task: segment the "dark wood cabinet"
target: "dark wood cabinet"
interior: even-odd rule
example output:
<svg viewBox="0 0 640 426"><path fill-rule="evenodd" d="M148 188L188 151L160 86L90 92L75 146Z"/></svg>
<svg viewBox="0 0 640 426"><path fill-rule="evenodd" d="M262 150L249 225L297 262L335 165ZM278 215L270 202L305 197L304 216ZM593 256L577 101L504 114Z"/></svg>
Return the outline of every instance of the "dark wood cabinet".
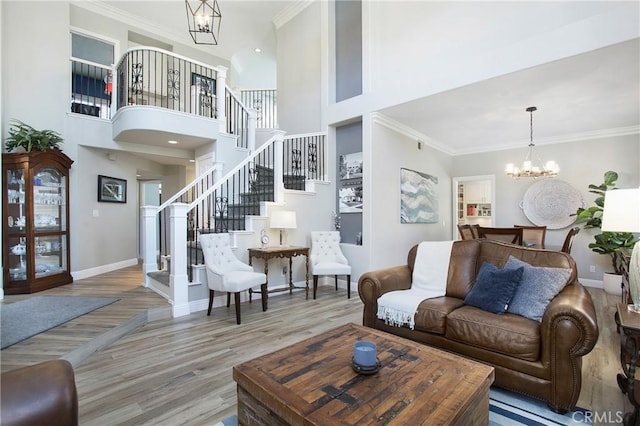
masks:
<svg viewBox="0 0 640 426"><path fill-rule="evenodd" d="M2 157L3 259L4 270L3 287L5 294L31 293L70 283L73 281L70 271L69 208L69 171L73 161L60 151L56 150L22 153L3 153Z"/></svg>

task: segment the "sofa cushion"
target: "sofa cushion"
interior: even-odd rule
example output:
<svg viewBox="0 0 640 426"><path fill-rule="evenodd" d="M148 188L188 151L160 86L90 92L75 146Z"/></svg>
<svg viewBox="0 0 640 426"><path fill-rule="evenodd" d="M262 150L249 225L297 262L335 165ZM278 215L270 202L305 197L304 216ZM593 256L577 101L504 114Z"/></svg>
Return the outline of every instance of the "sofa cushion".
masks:
<svg viewBox="0 0 640 426"><path fill-rule="evenodd" d="M522 267L515 269L499 269L494 265L484 261L481 267L474 285L464 300L465 304L473 306L497 314L501 314L507 311L510 302L521 280L524 268Z"/></svg>
<svg viewBox="0 0 640 426"><path fill-rule="evenodd" d="M533 266L514 257L510 256L504 268L509 269L524 268L520 285L518 287L508 308L508 312L520 315L536 321L541 322L546 308L553 298L564 288L567 283L571 273L571 269Z"/></svg>
<svg viewBox="0 0 640 426"><path fill-rule="evenodd" d="M536 322L521 316L510 314L498 315L470 306L463 306L448 314L445 336L450 339L473 346L530 361L535 361L539 359L541 337L540 336L540 325Z"/></svg>
<svg viewBox="0 0 640 426"><path fill-rule="evenodd" d="M415 329L422 331L444 335L446 324L446 318L449 313L465 304L462 299L450 297L438 297L424 300L420 303L414 317L415 319Z"/></svg>

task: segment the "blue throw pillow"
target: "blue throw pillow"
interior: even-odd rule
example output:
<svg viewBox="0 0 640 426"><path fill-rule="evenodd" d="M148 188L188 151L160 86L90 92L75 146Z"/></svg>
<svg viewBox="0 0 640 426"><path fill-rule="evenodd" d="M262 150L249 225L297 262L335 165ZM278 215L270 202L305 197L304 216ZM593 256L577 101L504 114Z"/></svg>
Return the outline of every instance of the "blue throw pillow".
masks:
<svg viewBox="0 0 640 426"><path fill-rule="evenodd" d="M563 268L541 267L535 267L512 256L511 255L503 268L507 269L524 268L522 281L515 294L508 308L508 312L513 313L540 322L548 305L551 301L566 285L571 273L570 269Z"/></svg>
<svg viewBox="0 0 640 426"><path fill-rule="evenodd" d="M524 268L514 269L499 269L494 265L484 261L477 276L475 283L465 299L465 304L476 307L497 314L502 314L506 312L518 286L522 277Z"/></svg>

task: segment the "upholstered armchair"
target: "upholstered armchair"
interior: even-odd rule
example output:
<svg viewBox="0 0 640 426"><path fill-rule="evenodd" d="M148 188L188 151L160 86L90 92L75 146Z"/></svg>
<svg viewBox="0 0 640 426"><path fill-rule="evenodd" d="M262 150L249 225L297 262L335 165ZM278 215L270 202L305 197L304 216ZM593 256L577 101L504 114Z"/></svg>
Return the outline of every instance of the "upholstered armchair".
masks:
<svg viewBox="0 0 640 426"><path fill-rule="evenodd" d="M351 277L351 268L346 258L343 254L340 247L340 233L337 231L311 231L311 247L310 256L311 272L313 276L313 299L316 299L317 288L318 284L318 277L325 275L334 275L335 279L335 288L338 288L337 283L338 275L345 275L347 282L347 295L350 299Z"/></svg>
<svg viewBox="0 0 640 426"><path fill-rule="evenodd" d="M230 297L233 292L236 314L236 323L241 324L240 305L240 292L257 286L261 286L262 308L266 312L267 285L266 274L253 271L252 267L240 261L233 253L231 249L229 234L225 233L200 234L199 240L203 253L209 290L209 303L207 315L211 315L214 295L214 291L227 292L227 307L230 307Z"/></svg>

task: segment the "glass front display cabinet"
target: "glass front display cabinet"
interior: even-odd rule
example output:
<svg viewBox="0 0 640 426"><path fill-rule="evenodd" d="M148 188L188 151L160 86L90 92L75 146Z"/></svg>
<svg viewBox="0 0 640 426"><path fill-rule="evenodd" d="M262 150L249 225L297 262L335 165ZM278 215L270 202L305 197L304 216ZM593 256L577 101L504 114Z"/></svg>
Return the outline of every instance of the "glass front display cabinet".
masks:
<svg viewBox="0 0 640 426"><path fill-rule="evenodd" d="M69 231L69 171L73 161L59 150L50 150L25 153L6 153L2 154L3 226L3 263L4 267L3 288L5 294L33 293L73 282L70 270Z"/></svg>

